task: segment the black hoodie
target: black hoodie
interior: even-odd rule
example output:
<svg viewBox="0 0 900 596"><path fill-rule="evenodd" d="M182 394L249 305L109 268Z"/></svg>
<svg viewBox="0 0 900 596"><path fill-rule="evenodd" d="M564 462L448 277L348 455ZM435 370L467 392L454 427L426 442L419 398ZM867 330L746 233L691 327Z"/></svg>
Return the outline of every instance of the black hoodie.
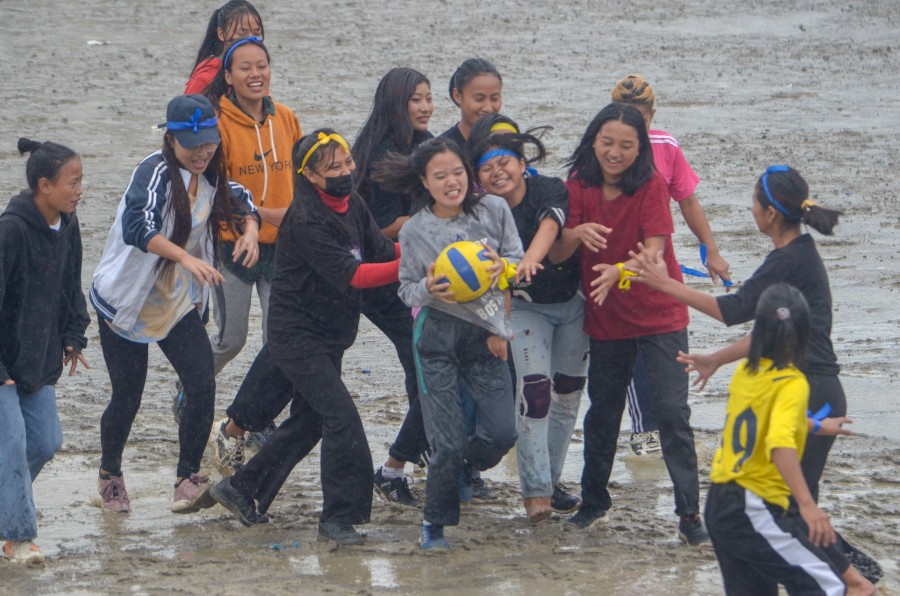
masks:
<svg viewBox="0 0 900 596"><path fill-rule="evenodd" d="M10 378L15 381L20 395L27 395L46 385L53 385L60 378L65 347L70 346L79 352L88 344L84 334L90 320L81 286L82 246L78 221L76 215L62 214L60 231L51 229L30 196L30 191L24 191L12 198L5 211L0 216L0 384Z"/></svg>

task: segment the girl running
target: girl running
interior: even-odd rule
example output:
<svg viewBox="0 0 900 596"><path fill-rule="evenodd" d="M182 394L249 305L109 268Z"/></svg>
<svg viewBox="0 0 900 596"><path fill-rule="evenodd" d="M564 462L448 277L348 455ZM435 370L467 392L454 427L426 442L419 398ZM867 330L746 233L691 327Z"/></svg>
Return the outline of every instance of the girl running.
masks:
<svg viewBox="0 0 900 596"><path fill-rule="evenodd" d="M400 296L408 306L422 308L415 322L414 345L424 421L429 445L433 451L428 468L421 549L449 550L449 545L443 535L444 525L458 525L460 505L459 480L464 461L476 469L485 470L496 465L514 443L516 437L510 374L506 364L507 342L513 335L508 316L508 294L493 288L473 302L457 304L447 282L434 278L434 260L446 246L461 239L484 242L495 278L506 267L501 257L517 261L523 256L520 242L511 213L502 199L489 195L481 197L473 192L473 176L461 149L449 139L439 138L424 142L411 156L391 155L382 162L376 175L383 185L408 194L428 205L417 212L401 229ZM460 377L471 388L479 408L476 434L468 438L458 391Z"/></svg>
<svg viewBox="0 0 900 596"><path fill-rule="evenodd" d="M761 295L757 304L748 358L739 365L730 383L726 421L721 444L713 460L705 517L724 582L726 594L777 595L779 583L791 594L812 594L844 595L846 587L839 571L821 548L835 543L836 537L827 514L818 508L801 472L800 461L807 438L807 414L809 386L803 374L795 365L803 356L810 334L811 314L802 292L791 286L779 283L768 287ZM799 509L789 506L792 497Z"/></svg>
<svg viewBox="0 0 900 596"><path fill-rule="evenodd" d="M584 328L590 337L590 361L588 373L588 392L591 404L584 420L584 468L582 478L582 507L569 521L578 529L586 529L606 520L612 502L607 487L614 460L625 396L638 349L643 351L653 387L653 405L660 418L662 452L675 489L675 512L679 517L679 536L692 547L709 540L699 518L699 493L697 463L688 403L688 376L675 359L676 352L687 350L688 310L676 300L640 286L630 286L625 269L629 252L641 242L655 247L672 277L682 278L671 242L673 225L668 203L669 195L664 179L654 170L651 144L640 111L626 104L609 104L593 119L568 163L569 216L562 239L550 253L554 261L567 257L580 247L582 290L587 297Z"/></svg>
<svg viewBox="0 0 900 596"><path fill-rule="evenodd" d="M130 513L130 503L121 469L122 453L141 402L148 365L148 344L156 342L174 368L186 392L184 413L179 426L180 449L172 512L187 513L212 505L206 478L197 474L213 417L215 384L212 354L202 321L210 286L223 283L223 278L214 265L217 244L223 229L230 229L237 239L230 254L245 267L252 267L258 259L258 216L248 191L226 178L217 119L212 105L201 95L178 96L169 102L163 148L144 159L138 166L121 201L102 256L94 275L90 298L98 314L101 343L112 386L112 397L101 419L102 454L99 487L104 509Z"/></svg>
<svg viewBox="0 0 900 596"><path fill-rule="evenodd" d="M525 174L529 163L542 160L545 154L543 144L532 132L518 133L518 126L507 118L493 114L481 118L469 138L469 151L480 185L486 192L503 198L511 209L520 239L526 249L512 287L511 319L514 335L511 344L516 380L517 428L519 437L516 444L520 481L527 516L532 523L547 520L554 511L571 513L580 502L559 482L586 378L588 359L588 338L583 329L584 300L579 294L577 258L572 257L559 264L552 264L546 256L563 229L568 211L568 194L564 182L558 178ZM500 124L496 132L478 135L482 120L497 120ZM533 157L526 159L526 145L533 147Z"/></svg>
<svg viewBox="0 0 900 596"><path fill-rule="evenodd" d="M434 109L429 81L424 75L410 68L395 68L388 72L378 84L369 117L361 129L351 151L361 174L356 177L356 190L364 199L381 231L395 241L401 228L411 215L410 199L402 194L388 190L372 178L373 170L390 153L410 155L419 144L433 136L427 128ZM404 472L406 461L418 462L428 447L423 424L412 347L413 320L409 308L397 296L398 283L367 289L362 292L362 313L386 335L393 343L405 375L405 384L409 405L405 419L384 463L375 473L374 488L382 499L390 503L417 507L422 505L410 490Z"/></svg>
<svg viewBox="0 0 900 596"><path fill-rule="evenodd" d="M730 282L727 262L721 257L705 212L694 191L699 180L685 158L677 141L665 131L650 128L656 109L655 94L647 81L640 75L629 75L618 82L612 90L612 101L633 105L641 112L648 130L656 169L665 179L670 196L678 205L685 221L706 251L706 264L711 279L715 284L719 277ZM660 449L658 425L652 406L650 381L645 368L643 353L639 349L636 361L634 375L628 390L628 408L632 423L631 449L638 455L658 453Z"/></svg>
<svg viewBox="0 0 900 596"><path fill-rule="evenodd" d="M832 302L827 272L811 235L802 231L802 223L825 235L831 235L841 213L818 205L810 199L808 184L796 170L787 166L769 166L756 183L751 210L758 229L771 240L774 248L756 271L736 292L715 297L686 286L663 269L655 250L643 246L634 255L634 263L628 269L639 273L636 280L730 326L753 320L757 305L764 290L777 283L790 283L801 292L809 305L812 324L810 339L797 364L809 383L809 409L815 414L827 406L832 417L845 417L847 409L846 398L838 376L839 368L830 338L832 323ZM722 365L747 357L751 342L749 334L738 342L711 355L680 353L680 359L701 374L695 382L702 385ZM818 500L818 484L835 436L812 435L807 442L801 462L803 473L814 499ZM840 548L832 548L827 550L842 573L847 573L849 564ZM858 578L850 577L847 584L857 585Z"/></svg>
<svg viewBox="0 0 900 596"><path fill-rule="evenodd" d="M13 196L0 218L0 338L0 463L0 559L31 565L43 565L45 557L34 541L37 535L37 523L32 484L44 466L61 446L63 436L56 405L55 386L66 365L73 376L79 362L90 368L81 352L88 343L84 333L90 321L81 287L82 246L76 208L82 196L82 164L78 155L67 147L51 142L40 143L21 137L18 142L19 153L30 153L26 166L27 189Z"/></svg>
<svg viewBox="0 0 900 596"><path fill-rule="evenodd" d="M264 39L264 30L259 13L251 3L245 0L231 0L214 11L210 19L205 36L200 46L194 66L184 91L185 94L202 93L222 69L222 60L226 51L235 41L250 36Z"/></svg>
<svg viewBox="0 0 900 596"><path fill-rule="evenodd" d="M292 154L296 165L295 197L281 227L272 297L269 341L263 350L291 385L293 398L290 416L279 426L257 454L239 472L214 487L213 497L237 515L241 522L248 525L268 521L264 514L288 473L321 440L321 482L324 501L318 527L318 539L358 545L366 538L352 526L370 521L373 476L371 456L360 416L341 378L342 355L355 341L360 315L360 289L396 282L399 263L394 243L381 233L361 198L352 189L355 165L347 142L331 129L321 129L300 140Z"/></svg>
<svg viewBox="0 0 900 596"><path fill-rule="evenodd" d="M260 258L251 268L232 258L236 237L228 232L223 232L223 258L221 272L226 283L216 287L213 298L217 333L210 336L216 375L241 351L246 342L252 294L255 285L262 314L263 344L266 340L269 298L274 271L275 249L279 226L293 196L293 176L291 170L291 152L295 143L302 135L300 124L290 108L271 99L268 95L271 74L269 53L259 38L249 37L236 41L226 53L222 69L207 91L207 96L218 108L226 173L229 179L240 183L250 191L262 222L259 235ZM215 425L214 455L220 468L244 433L226 418Z"/></svg>
<svg viewBox="0 0 900 596"><path fill-rule="evenodd" d="M465 148L473 126L480 117L486 114L499 112L502 107L502 79L500 73L492 63L482 58L470 58L463 62L456 70L450 79L449 92L451 100L460 108L461 118L459 122L440 135L457 143L461 148Z"/></svg>

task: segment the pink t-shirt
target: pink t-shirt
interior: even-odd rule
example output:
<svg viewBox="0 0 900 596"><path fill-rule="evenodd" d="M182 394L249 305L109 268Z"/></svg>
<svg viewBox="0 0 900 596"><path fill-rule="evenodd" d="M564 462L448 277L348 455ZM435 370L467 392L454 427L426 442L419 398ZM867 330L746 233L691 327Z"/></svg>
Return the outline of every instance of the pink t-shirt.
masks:
<svg viewBox="0 0 900 596"><path fill-rule="evenodd" d="M699 181L699 178L688 163L676 139L663 130L650 130L649 134L653 156L656 168L663 177L666 183L670 197L677 202L682 201L693 193Z"/></svg>
<svg viewBox="0 0 900 596"><path fill-rule="evenodd" d="M631 196L622 194L612 201L603 199L601 187L585 187L578 179L571 178L566 182L569 195L569 215L565 224L569 229L586 222L602 223L614 230L607 238L607 248L597 253L579 247L582 287L585 297L592 291L589 283L600 275L591 268L598 263L614 264L629 260L628 251L636 249L636 244L652 236L665 236L664 258L669 276L679 281L684 281L675 257L671 238L674 228L669 206L669 197L663 177L657 173ZM592 338L598 340L619 340L678 331L687 327L689 321L687 307L669 296L637 282L633 282L629 291L621 291L614 285L601 307L589 298L585 304L584 330Z"/></svg>

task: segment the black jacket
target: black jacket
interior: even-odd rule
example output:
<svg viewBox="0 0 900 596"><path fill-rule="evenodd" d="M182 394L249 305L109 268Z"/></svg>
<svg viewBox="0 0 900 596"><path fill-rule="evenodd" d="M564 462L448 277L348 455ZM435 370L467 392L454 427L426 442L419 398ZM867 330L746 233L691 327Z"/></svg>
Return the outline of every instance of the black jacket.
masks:
<svg viewBox="0 0 900 596"><path fill-rule="evenodd" d="M0 383L10 378L16 382L20 396L31 393L43 386L55 384L62 372L62 361L66 345L80 351L88 344L84 333L90 321L81 284L82 245L78 220L75 215L61 214L61 229L57 231L51 229L26 190L13 198L0 217Z"/></svg>

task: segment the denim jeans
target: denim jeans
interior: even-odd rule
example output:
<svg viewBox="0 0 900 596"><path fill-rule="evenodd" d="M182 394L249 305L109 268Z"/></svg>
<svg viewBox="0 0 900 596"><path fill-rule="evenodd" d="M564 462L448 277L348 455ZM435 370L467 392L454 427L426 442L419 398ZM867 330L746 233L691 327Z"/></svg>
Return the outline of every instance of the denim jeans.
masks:
<svg viewBox="0 0 900 596"><path fill-rule="evenodd" d="M62 432L57 412L54 386L47 385L28 395L19 396L15 385L0 385L0 478L0 539L19 541L35 539L37 532L37 524L32 489L32 483L46 463L51 459L62 443Z"/></svg>
<svg viewBox="0 0 900 596"><path fill-rule="evenodd" d="M583 330L584 300L578 294L567 302L555 304L535 304L514 298L511 316L515 336L511 343L511 355L515 365L517 422L518 438L516 446L521 489L524 498L552 496L554 486L559 480L576 420L587 373L589 341Z"/></svg>

